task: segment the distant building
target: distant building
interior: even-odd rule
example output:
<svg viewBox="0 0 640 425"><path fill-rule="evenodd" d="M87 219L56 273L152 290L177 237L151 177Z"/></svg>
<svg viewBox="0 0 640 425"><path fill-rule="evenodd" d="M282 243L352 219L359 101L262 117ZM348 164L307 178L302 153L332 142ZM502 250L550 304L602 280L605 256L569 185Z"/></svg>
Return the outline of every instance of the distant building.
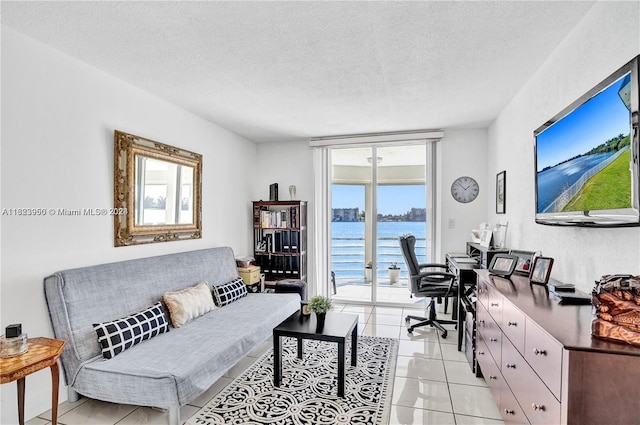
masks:
<svg viewBox="0 0 640 425"><path fill-rule="evenodd" d="M349 221L351 222L359 220L359 214L360 216L359 208L332 208L332 221Z"/></svg>
<svg viewBox="0 0 640 425"><path fill-rule="evenodd" d="M411 208L411 209L408 213L408 221L426 221L426 209L424 208Z"/></svg>

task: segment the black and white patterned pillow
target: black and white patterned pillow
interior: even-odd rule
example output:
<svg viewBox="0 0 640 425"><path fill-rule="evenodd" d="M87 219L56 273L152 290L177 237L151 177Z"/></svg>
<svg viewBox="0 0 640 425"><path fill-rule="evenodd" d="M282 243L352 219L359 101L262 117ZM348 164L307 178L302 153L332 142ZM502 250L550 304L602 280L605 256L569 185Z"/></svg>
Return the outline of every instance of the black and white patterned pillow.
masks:
<svg viewBox="0 0 640 425"><path fill-rule="evenodd" d="M101 346L103 357L107 359L111 359L125 350L130 348L139 343L165 332L169 331L168 323L165 316L161 302L157 303L145 310L133 315L109 322L92 324L98 335L98 341Z"/></svg>
<svg viewBox="0 0 640 425"><path fill-rule="evenodd" d="M227 305L247 295L246 285L241 277L238 277L233 280L222 285L214 286L213 294L216 305L220 307Z"/></svg>

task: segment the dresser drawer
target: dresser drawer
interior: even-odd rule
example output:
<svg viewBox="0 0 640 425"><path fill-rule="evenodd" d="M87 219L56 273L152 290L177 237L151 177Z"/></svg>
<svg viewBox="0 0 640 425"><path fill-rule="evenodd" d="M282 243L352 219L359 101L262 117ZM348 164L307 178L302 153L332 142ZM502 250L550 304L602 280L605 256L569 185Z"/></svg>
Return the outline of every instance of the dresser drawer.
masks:
<svg viewBox="0 0 640 425"><path fill-rule="evenodd" d="M523 411L513 395L498 367L488 352L488 348L481 341L478 345L477 355L479 364L486 382L491 391L497 406L505 423L510 424L529 424Z"/></svg>
<svg viewBox="0 0 640 425"><path fill-rule="evenodd" d="M478 340L482 340L485 344L494 360L499 366L501 363L501 344L503 335L497 324L484 308L480 306L477 313L478 321L477 326Z"/></svg>
<svg viewBox="0 0 640 425"><path fill-rule="evenodd" d="M506 386L504 379L498 367L490 354L486 345L482 340L477 343L477 349L476 351L478 363L482 371L484 379L489 387L497 404L499 402L501 389Z"/></svg>
<svg viewBox="0 0 640 425"><path fill-rule="evenodd" d="M560 400L561 394L562 364L563 346L551 337L536 324L528 318L526 328L524 357L536 373L556 397Z"/></svg>
<svg viewBox="0 0 640 425"><path fill-rule="evenodd" d="M500 400L496 403L505 424L529 425L529 422L523 410L508 386L509 385L504 385L500 393Z"/></svg>
<svg viewBox="0 0 640 425"><path fill-rule="evenodd" d="M503 363L502 372L505 380L516 398L529 421L533 424L560 424L561 415L561 408L560 403L512 344L507 339L503 343Z"/></svg>
<svg viewBox="0 0 640 425"><path fill-rule="evenodd" d="M492 287L488 287L488 303L487 310L497 324L502 324L502 318L504 298L496 289Z"/></svg>
<svg viewBox="0 0 640 425"><path fill-rule="evenodd" d="M521 312L512 304L509 302L504 302L502 313L502 330L505 335L516 348L519 352L524 353L525 345L525 328L526 316Z"/></svg>
<svg viewBox="0 0 640 425"><path fill-rule="evenodd" d="M478 302L482 304L485 308L488 308L488 284L485 280L478 278L477 281L477 298Z"/></svg>

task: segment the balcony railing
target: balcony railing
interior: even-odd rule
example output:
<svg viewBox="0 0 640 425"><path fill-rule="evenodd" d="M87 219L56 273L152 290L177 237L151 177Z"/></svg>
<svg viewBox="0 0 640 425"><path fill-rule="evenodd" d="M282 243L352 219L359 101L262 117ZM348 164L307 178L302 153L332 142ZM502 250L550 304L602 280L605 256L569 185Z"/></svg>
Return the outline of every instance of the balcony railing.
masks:
<svg viewBox="0 0 640 425"><path fill-rule="evenodd" d="M339 237L341 238L332 238L331 266L336 275L336 282L365 283L365 268L366 264L365 255L365 238ZM382 237L377 239L377 275L379 283L389 282L388 267L395 262L400 269L400 282L406 282L408 277L406 265L397 238ZM416 255L421 263L424 259L426 252L426 238L416 238Z"/></svg>

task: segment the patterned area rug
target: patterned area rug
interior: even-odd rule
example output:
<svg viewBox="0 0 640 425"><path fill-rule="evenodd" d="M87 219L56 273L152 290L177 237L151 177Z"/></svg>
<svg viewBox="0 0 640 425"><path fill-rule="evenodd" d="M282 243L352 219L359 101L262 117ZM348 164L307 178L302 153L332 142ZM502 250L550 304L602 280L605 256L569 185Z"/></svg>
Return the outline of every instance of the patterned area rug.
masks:
<svg viewBox="0 0 640 425"><path fill-rule="evenodd" d="M395 339L362 336L358 337L358 360L356 368L350 365L350 343L347 344L345 399L337 397L337 344L319 341L305 340L303 360L296 358L296 340L292 338L283 338L283 378L280 388L273 387L273 349L269 350L242 374L232 382L203 408L186 422L190 425L234 424L291 424L300 425L323 424L387 424L389 419L394 376L399 342Z"/></svg>

